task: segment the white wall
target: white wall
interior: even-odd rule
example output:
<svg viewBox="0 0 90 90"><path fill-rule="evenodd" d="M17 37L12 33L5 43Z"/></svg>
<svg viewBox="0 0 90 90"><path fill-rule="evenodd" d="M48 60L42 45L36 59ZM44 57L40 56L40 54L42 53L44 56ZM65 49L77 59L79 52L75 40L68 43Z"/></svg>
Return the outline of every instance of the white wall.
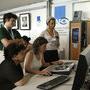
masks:
<svg viewBox="0 0 90 90"><path fill-rule="evenodd" d="M21 36L25 35L29 37L31 37L31 44L33 42L35 38L39 36L39 35L46 27L46 18L47 14L46 16L47 12L46 7L47 3L45 2L42 2L34 4L21 7L16 8L6 11L0 12L0 16L2 19L3 14L8 12L12 12L15 13L19 18L20 14L26 13L30 13L31 17L31 23L30 21L31 26L31 29L29 30L20 30L20 28L17 30L20 32ZM40 16L41 20L41 22L39 22L41 23L37 22L37 16Z"/></svg>
<svg viewBox="0 0 90 90"><path fill-rule="evenodd" d="M87 2L75 3L74 6L74 11L77 11L81 10L83 15L82 18L84 20L90 20L90 0Z"/></svg>
<svg viewBox="0 0 90 90"><path fill-rule="evenodd" d="M39 36L42 31L45 30L46 26L46 15L47 17L46 12L46 8L42 8L44 9L34 10L32 10L31 13L31 25L30 36L32 39L32 43L34 39ZM38 22L37 20L37 16L40 16L41 18L41 22Z"/></svg>

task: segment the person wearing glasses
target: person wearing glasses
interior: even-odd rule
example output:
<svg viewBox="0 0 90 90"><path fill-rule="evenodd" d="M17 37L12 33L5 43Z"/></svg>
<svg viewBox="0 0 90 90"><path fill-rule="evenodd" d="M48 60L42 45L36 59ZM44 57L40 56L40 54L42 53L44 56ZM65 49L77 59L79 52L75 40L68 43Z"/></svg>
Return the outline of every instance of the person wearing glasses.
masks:
<svg viewBox="0 0 90 90"><path fill-rule="evenodd" d="M14 43L22 43L23 45L23 39L22 41L20 33L16 30L11 28L13 28L14 25L15 27L15 23L18 17L14 14L12 13L5 13L3 16L3 25L0 29L0 59L1 57L0 64L4 58L3 53L3 49L9 45L9 44Z"/></svg>

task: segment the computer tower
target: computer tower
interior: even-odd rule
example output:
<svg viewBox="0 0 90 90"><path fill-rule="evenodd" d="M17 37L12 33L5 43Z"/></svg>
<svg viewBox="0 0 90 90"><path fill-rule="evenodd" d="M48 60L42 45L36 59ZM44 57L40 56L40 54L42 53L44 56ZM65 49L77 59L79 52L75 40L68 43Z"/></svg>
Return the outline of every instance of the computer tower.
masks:
<svg viewBox="0 0 90 90"><path fill-rule="evenodd" d="M88 45L87 41L89 41L89 38L90 36L86 36L89 35L86 33L90 31L86 30L89 29L90 25L89 27L90 22L84 21L70 21L70 35L69 33L70 37L69 52L70 50L69 54L69 58L72 60L78 60L79 58L79 56L80 52L84 50L87 46Z"/></svg>

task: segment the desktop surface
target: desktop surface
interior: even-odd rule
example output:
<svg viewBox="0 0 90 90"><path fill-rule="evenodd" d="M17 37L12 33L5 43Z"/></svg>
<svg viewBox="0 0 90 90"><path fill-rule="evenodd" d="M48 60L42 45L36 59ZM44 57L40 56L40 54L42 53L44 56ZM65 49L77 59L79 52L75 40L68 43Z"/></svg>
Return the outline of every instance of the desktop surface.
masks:
<svg viewBox="0 0 90 90"><path fill-rule="evenodd" d="M37 88L44 89L45 90L49 90L65 82L71 78L67 75L61 75L57 77L55 77L55 78L44 83L37 86Z"/></svg>
<svg viewBox="0 0 90 90"><path fill-rule="evenodd" d="M42 90L38 88L37 87L37 86L51 80L59 76L60 75L55 75L55 74L51 76L48 76L36 75L30 78L28 83L23 86L19 86L13 89L14 90ZM66 82L60 85L58 85L54 88L50 89L53 90L71 90L72 84L71 85L72 81L72 77L71 76L70 80L69 80Z"/></svg>
<svg viewBox="0 0 90 90"><path fill-rule="evenodd" d="M27 83L23 86L19 86L13 89L14 90L42 90L38 88L37 87L37 86L51 80L61 75L57 74L54 74L51 76L47 76L39 75L35 75L32 77L30 77L28 83ZM71 90L73 81L74 80L75 72L73 71L68 75L71 77L69 81L68 79L68 81L63 83L61 85L57 85L54 89L53 87L52 90ZM50 69L48 66L47 70ZM75 62L76 62L76 61L75 60ZM51 66L50 65L50 67L51 67Z"/></svg>

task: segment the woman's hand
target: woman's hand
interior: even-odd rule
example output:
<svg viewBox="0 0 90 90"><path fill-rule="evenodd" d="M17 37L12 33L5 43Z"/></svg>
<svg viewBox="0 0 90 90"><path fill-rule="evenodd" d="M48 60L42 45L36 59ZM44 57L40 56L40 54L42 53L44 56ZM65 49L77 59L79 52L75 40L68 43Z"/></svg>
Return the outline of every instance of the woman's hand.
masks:
<svg viewBox="0 0 90 90"><path fill-rule="evenodd" d="M49 76L53 74L47 70L43 70L39 73L42 75L44 75Z"/></svg>
<svg viewBox="0 0 90 90"><path fill-rule="evenodd" d="M64 63L63 61L58 61L59 66L60 65Z"/></svg>
<svg viewBox="0 0 90 90"><path fill-rule="evenodd" d="M50 63L55 65L56 63L56 65L59 64L60 65L64 63L63 61L53 61L55 62L50 62Z"/></svg>

